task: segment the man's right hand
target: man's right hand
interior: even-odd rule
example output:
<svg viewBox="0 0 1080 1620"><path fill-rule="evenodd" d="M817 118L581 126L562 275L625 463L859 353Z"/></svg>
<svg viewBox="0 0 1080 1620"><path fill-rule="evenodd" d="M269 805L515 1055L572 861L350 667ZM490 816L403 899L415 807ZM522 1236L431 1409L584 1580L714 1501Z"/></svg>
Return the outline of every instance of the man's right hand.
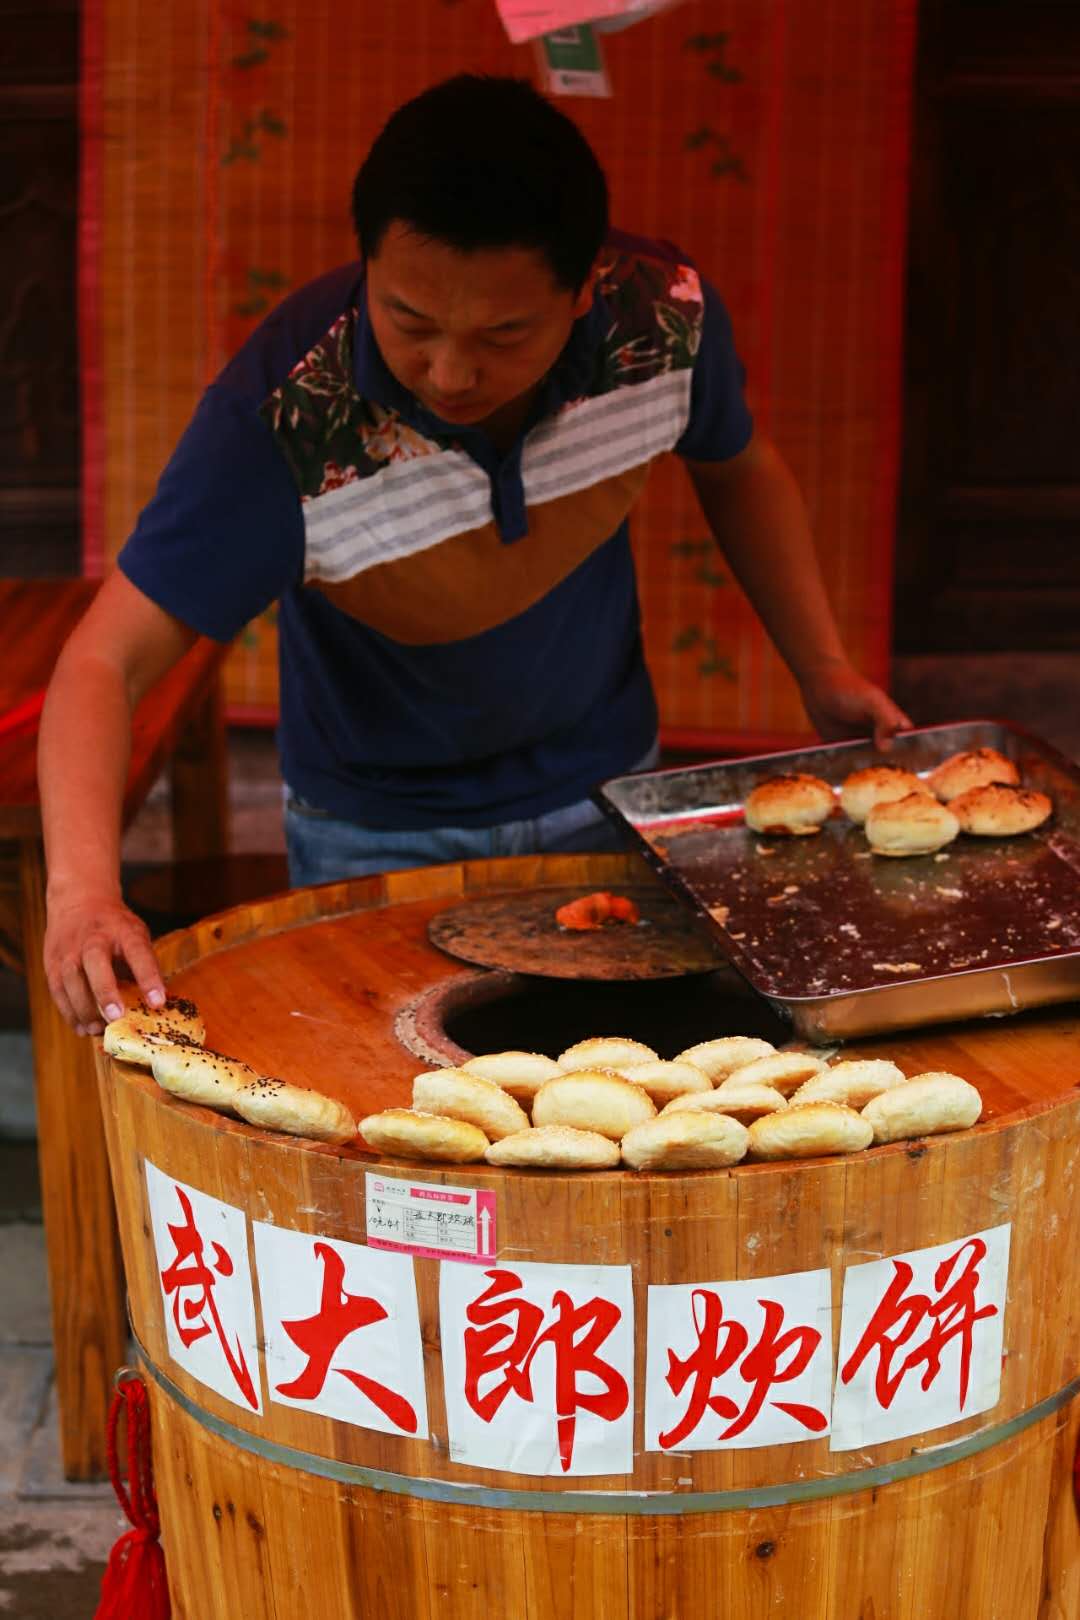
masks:
<svg viewBox="0 0 1080 1620"><path fill-rule="evenodd" d="M101 1034L104 1023L119 1017L124 1009L124 999L118 983L117 967L125 966L149 1006L161 1006L165 1000L165 986L145 924L114 894L80 894L63 897L50 895L44 950L44 965L51 993L63 1017L80 1034Z"/></svg>

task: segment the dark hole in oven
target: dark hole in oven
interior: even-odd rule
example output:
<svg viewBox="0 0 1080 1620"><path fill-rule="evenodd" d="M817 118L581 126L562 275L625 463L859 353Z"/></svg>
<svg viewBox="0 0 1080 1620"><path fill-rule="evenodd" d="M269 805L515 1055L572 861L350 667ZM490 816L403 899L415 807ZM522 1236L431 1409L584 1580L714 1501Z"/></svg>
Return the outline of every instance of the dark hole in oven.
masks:
<svg viewBox="0 0 1080 1620"><path fill-rule="evenodd" d="M448 1038L471 1055L514 1049L543 1053L555 1057L577 1041L598 1036L621 1036L641 1041L668 1059L695 1043L729 1034L759 1036L779 1045L790 1038L790 1028L770 1006L751 992L738 993L728 974L706 974L650 981L608 982L544 979L518 975L505 977L480 999L466 998L443 1009L442 1028Z"/></svg>

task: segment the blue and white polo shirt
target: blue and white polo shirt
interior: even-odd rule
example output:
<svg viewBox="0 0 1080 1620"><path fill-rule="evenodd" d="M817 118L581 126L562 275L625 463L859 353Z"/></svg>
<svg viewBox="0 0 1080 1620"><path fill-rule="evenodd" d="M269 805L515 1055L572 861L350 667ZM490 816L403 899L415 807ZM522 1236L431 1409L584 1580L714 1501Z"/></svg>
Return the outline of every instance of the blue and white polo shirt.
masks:
<svg viewBox="0 0 1080 1620"><path fill-rule="evenodd" d="M128 578L161 607L200 633L228 641L273 601L279 602L282 766L292 791L333 815L380 827L483 826L543 813L583 798L598 780L626 769L646 752L656 731L656 706L644 660L627 516L654 459L668 450L699 461L727 459L745 448L753 433L726 311L682 255L668 246L614 234L592 309L578 320L519 442L501 455L480 429L448 425L424 410L385 367L367 321L363 268L355 262L310 283L280 305L209 388L118 561Z"/></svg>

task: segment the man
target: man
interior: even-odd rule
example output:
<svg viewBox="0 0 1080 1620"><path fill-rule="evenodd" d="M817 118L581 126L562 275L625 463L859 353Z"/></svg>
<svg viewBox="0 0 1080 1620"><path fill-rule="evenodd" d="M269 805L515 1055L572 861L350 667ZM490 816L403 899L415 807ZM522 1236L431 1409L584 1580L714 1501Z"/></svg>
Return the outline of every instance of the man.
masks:
<svg viewBox="0 0 1080 1620"><path fill-rule="evenodd" d="M280 602L281 744L291 876L296 883L477 855L602 847L608 831L587 797L597 781L655 760L657 715L643 656L626 516L655 456L672 449L684 459L710 527L798 681L811 720L825 737L874 731L882 744L906 717L847 662L823 589L799 492L776 450L752 430L727 316L717 296L674 248L609 234L606 180L575 125L523 81L461 76L432 88L393 114L356 176L354 216L362 258L287 298L209 389L114 571L60 657L42 723L40 770L49 873L46 969L58 1006L78 1030L96 1032L119 1008L115 963L125 962L151 1004L165 993L145 928L124 906L119 888L119 818L133 706L201 633L227 641L274 600Z"/></svg>

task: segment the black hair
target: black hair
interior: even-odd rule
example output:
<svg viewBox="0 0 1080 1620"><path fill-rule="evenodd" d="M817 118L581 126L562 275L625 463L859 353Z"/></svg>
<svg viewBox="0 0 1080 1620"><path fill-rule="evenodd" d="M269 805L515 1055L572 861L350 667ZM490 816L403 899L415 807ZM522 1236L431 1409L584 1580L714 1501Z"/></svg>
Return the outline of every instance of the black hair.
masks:
<svg viewBox="0 0 1080 1620"><path fill-rule="evenodd" d="M582 287L608 232L608 192L604 173L590 145L575 124L525 80L463 73L433 86L397 109L377 136L355 179L352 203L353 220L362 255L375 258L387 228L394 220L466 253L485 248L520 246L541 251L560 285L577 293Z"/></svg>

